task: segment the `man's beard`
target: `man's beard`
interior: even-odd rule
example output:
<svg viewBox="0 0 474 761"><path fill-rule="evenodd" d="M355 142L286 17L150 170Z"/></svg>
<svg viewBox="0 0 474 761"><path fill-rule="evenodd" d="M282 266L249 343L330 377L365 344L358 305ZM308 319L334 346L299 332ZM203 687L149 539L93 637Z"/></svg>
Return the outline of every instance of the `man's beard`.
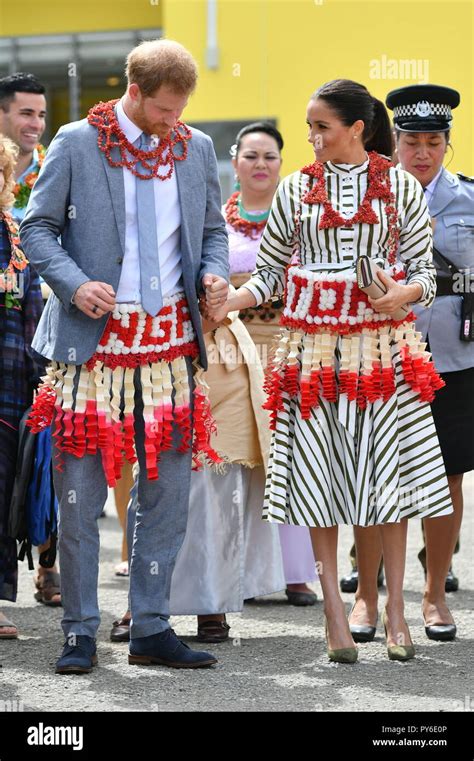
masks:
<svg viewBox="0 0 474 761"><path fill-rule="evenodd" d="M157 135L161 139L165 138L171 130L166 125L154 124L150 123L147 119L142 108L138 107L133 117L135 124L144 132L149 135Z"/></svg>

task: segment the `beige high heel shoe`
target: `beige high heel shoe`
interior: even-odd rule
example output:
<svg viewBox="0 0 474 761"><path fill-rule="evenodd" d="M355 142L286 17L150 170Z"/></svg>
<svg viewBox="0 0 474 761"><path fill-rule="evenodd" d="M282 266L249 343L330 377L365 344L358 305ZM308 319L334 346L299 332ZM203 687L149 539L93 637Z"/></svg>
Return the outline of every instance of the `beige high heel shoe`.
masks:
<svg viewBox="0 0 474 761"><path fill-rule="evenodd" d="M358 647L352 647L336 649L329 649L328 629L327 618L325 621L325 632L328 658L332 662L351 664L355 663L358 658Z"/></svg>
<svg viewBox="0 0 474 761"><path fill-rule="evenodd" d="M413 645L387 645L387 651L389 660L407 661L415 657L415 649ZM382 615L382 622L384 627L386 639L387 637L387 616L385 608Z"/></svg>

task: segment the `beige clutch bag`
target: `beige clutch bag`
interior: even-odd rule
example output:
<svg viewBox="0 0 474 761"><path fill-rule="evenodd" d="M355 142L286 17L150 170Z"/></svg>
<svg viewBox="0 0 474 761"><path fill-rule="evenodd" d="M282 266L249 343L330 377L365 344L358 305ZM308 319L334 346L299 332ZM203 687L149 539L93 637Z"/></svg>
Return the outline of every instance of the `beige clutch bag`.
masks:
<svg viewBox="0 0 474 761"><path fill-rule="evenodd" d="M387 291L385 285L379 280L378 275L381 269L375 262L365 255L361 255L358 259L356 269L357 284L359 288L372 298L376 299L382 297ZM391 315L391 318L397 321L404 319L410 311L408 306L401 306L396 312Z"/></svg>

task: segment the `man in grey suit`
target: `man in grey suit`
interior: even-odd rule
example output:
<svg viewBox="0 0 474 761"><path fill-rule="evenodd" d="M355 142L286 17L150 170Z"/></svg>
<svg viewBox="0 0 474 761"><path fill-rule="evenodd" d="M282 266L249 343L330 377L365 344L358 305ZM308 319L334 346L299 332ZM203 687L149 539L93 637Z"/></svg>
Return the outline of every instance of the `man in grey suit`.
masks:
<svg viewBox="0 0 474 761"><path fill-rule="evenodd" d="M210 307L225 301L228 287L228 243L221 211L217 165L211 139L178 121L197 80L196 65L189 52L176 42L159 40L140 44L127 57L128 88L120 102L96 105L87 119L61 127L52 143L32 194L21 230L21 240L29 260L53 290L32 343L36 351L74 374L74 394L87 362L94 357L109 320L139 312L139 322L154 325L181 299L189 346L194 346L204 370L207 366L198 299L203 292ZM140 465L139 510L133 542L130 581L132 618L129 663L156 663L181 668L208 666L217 661L211 654L193 651L180 641L169 626L169 592L174 563L186 531L192 451L178 451L178 426L173 425L173 448L160 452L158 480L147 479L150 443L144 422L147 399L139 366L135 372L135 445ZM88 673L97 662L95 639L100 620L97 596L99 537L97 521L107 497L106 462L103 452L87 453L62 450L62 473L55 469L55 486L60 505L59 546L62 570L63 628L66 640L56 673ZM192 389L191 355L181 356ZM114 355L126 355L122 343L112 334ZM136 348L142 365L152 366L139 356L148 347ZM143 327L139 327L133 341L141 342ZM160 330L153 328L154 341L159 343Z"/></svg>

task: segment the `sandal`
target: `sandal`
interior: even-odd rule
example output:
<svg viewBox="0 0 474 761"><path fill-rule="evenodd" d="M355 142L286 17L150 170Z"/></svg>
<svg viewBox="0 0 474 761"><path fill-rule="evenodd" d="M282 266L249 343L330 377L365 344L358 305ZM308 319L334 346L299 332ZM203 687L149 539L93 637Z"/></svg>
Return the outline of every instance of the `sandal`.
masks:
<svg viewBox="0 0 474 761"><path fill-rule="evenodd" d="M120 577L129 577L129 567L128 562L126 559L125 561L121 561L121 563L115 566L115 576Z"/></svg>
<svg viewBox="0 0 474 761"><path fill-rule="evenodd" d="M0 613L0 639L14 639L18 638L18 630L15 624L8 619L3 613ZM5 629L14 629L14 632L6 633L3 631L1 631Z"/></svg>
<svg viewBox="0 0 474 761"><path fill-rule="evenodd" d="M60 574L52 571L46 571L46 573L38 576L35 580L35 585L37 592L33 595L37 601L49 606L56 607L62 606L61 599L57 600L54 599L55 596L61 595L60 584Z"/></svg>
<svg viewBox="0 0 474 761"><path fill-rule="evenodd" d="M197 641L204 642L216 643L228 640L230 627L225 621L208 620L198 624L197 633Z"/></svg>

